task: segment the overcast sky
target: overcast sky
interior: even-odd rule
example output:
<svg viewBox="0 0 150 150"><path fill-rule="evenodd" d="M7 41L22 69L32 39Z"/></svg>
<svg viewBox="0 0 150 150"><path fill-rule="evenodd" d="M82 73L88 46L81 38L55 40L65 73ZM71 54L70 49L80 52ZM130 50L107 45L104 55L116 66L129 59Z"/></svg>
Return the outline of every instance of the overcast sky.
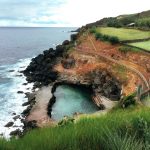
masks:
<svg viewBox="0 0 150 150"><path fill-rule="evenodd" d="M64 26L73 26L78 27L94 21L96 21L104 17L115 16L122 14L126 14L139 12L150 9L150 0L0 0L0 26Z"/></svg>

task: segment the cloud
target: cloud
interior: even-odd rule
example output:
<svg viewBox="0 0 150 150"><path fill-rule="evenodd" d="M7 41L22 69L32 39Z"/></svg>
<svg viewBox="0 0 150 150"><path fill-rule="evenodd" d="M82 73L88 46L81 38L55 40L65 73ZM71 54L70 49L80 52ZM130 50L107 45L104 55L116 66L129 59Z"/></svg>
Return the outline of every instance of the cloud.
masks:
<svg viewBox="0 0 150 150"><path fill-rule="evenodd" d="M27 25L28 26L40 26L45 24L46 25L51 26L58 24L56 23L60 24L59 21L60 20L51 20L51 17L55 15L57 13L56 10L57 9L65 3L65 1L59 0L36 0L0 0L0 26L23 26Z"/></svg>
<svg viewBox="0 0 150 150"><path fill-rule="evenodd" d="M150 9L149 8L149 0L140 0L136 1L136 6L134 1L128 0L0 0L0 26L79 26L84 25L87 23L95 21L100 19L104 17L115 16L122 14L135 13L141 11Z"/></svg>

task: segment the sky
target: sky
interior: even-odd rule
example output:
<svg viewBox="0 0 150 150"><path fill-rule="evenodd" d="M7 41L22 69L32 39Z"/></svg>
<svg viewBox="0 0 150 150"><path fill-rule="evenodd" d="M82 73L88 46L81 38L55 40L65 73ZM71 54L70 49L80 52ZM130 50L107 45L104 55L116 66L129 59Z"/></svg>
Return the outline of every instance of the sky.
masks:
<svg viewBox="0 0 150 150"><path fill-rule="evenodd" d="M105 17L116 16L123 14L128 14L135 13L143 11L148 10L150 9L150 0L0 0L0 26L25 26L40 27L38 26L45 27L79 27L88 23L90 23L101 19Z"/></svg>

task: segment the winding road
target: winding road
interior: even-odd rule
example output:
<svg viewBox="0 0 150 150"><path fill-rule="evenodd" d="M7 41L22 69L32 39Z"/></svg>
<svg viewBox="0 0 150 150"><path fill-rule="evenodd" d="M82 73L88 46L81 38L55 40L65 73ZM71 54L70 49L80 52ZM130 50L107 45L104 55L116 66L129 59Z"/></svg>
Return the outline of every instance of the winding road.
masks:
<svg viewBox="0 0 150 150"><path fill-rule="evenodd" d="M84 51L83 53L91 54L91 55L95 54L100 57L110 61L114 63L122 66L126 68L139 76L142 82L144 83L145 91L149 91L150 87L150 85L148 81L144 75L138 70L137 69L130 66L121 62L121 61L113 59L113 58L106 56L102 54L98 53L96 46L95 46L93 41L89 35L87 32L87 34L88 38L94 50L94 53L89 51L88 52ZM82 50L77 48L75 49L81 52Z"/></svg>
<svg viewBox="0 0 150 150"><path fill-rule="evenodd" d="M119 65L121 65L125 67L138 75L142 80L147 88L148 90L150 87L150 86L147 80L143 74L141 72L134 68L126 65L126 64L121 63L120 61L116 61L116 60L111 58L98 53L96 54L110 61ZM97 51L97 50L92 40L89 36L88 34L88 37L95 51L96 53Z"/></svg>

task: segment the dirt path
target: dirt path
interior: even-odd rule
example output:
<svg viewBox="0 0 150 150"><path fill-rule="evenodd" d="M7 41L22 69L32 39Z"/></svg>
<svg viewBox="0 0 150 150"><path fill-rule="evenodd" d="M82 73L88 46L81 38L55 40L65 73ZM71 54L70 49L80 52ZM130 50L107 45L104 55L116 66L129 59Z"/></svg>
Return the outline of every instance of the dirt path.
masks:
<svg viewBox="0 0 150 150"><path fill-rule="evenodd" d="M116 60L101 54L97 53L97 49L94 44L92 40L88 34L88 37L94 49L94 53L95 53L99 56L104 58L110 61L119 65L121 65L125 67L138 75L141 79L145 85L148 90L150 87L148 82L144 75L138 70L137 69L133 67L128 64L122 63L122 62L118 60L116 62Z"/></svg>
<svg viewBox="0 0 150 150"><path fill-rule="evenodd" d="M28 121L35 120L37 121L37 125L40 127L48 124L53 122L51 118L47 115L47 108L49 101L52 96L51 92L52 86L47 86L49 87L43 87L36 92L36 103L33 107L30 113L30 114L27 118Z"/></svg>

